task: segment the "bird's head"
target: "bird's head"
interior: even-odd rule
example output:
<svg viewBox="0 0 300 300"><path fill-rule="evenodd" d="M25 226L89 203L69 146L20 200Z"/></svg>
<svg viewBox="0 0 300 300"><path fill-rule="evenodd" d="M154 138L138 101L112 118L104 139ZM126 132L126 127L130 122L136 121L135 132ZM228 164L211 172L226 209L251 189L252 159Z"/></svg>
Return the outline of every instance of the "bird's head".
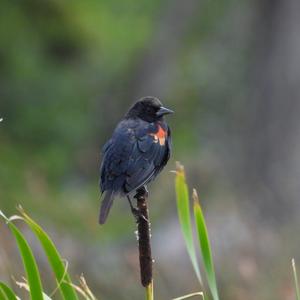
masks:
<svg viewBox="0 0 300 300"><path fill-rule="evenodd" d="M130 109L126 115L126 117L130 118L131 117L137 117L145 121L150 122L154 122L159 120L163 118L163 116L169 114L173 113L173 111L167 108L163 107L162 103L156 98L151 96L147 96L147 97L142 98L135 103Z"/></svg>

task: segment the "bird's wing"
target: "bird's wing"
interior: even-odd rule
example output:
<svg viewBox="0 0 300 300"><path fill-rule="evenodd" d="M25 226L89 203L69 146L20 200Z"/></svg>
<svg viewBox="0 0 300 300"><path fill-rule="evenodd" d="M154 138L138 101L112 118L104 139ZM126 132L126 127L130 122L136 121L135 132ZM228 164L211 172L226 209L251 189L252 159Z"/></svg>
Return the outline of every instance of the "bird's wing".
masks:
<svg viewBox="0 0 300 300"><path fill-rule="evenodd" d="M113 190L117 193L128 193L149 182L164 166L168 161L170 153L169 130L167 126L163 124L158 124L150 123L140 120L124 120L117 127L110 141L103 147L103 157L101 167L101 174L100 185L102 191Z"/></svg>
<svg viewBox="0 0 300 300"><path fill-rule="evenodd" d="M140 187L148 182L158 174L168 161L170 152L169 141L169 131L167 126L161 123L144 123L136 129L135 133L136 141L132 149L128 165L126 171L126 182L124 187L127 192L130 192Z"/></svg>
<svg viewBox="0 0 300 300"><path fill-rule="evenodd" d="M112 141L110 138L104 145L102 149L102 159L100 167L100 181L99 183L102 194L105 190L105 175L107 166L106 161L107 161L108 151L111 145L112 145Z"/></svg>
<svg viewBox="0 0 300 300"><path fill-rule="evenodd" d="M130 123L122 121L117 127L112 137L104 146L102 150L102 161L100 169L100 187L103 194L102 199L99 217L99 223L104 225L114 200L114 196L123 192L123 188L125 181L125 173L132 148L135 142L134 132L130 126Z"/></svg>
<svg viewBox="0 0 300 300"><path fill-rule="evenodd" d="M102 154L103 154L101 169L100 185L102 192L105 192L102 201L99 220L101 225L105 222L116 194L125 194L137 189L148 182L158 174L168 161L170 154L170 132L167 126L163 124L160 125L136 120L133 123L132 120L124 120L119 124L110 140L104 145Z"/></svg>
<svg viewBox="0 0 300 300"><path fill-rule="evenodd" d="M127 122L123 121L116 128L112 137L104 146L102 150L102 161L100 169L100 185L102 192L109 190L113 190L116 192L121 192L121 189L124 184L125 180L125 174L127 167L130 155L135 142L134 131Z"/></svg>

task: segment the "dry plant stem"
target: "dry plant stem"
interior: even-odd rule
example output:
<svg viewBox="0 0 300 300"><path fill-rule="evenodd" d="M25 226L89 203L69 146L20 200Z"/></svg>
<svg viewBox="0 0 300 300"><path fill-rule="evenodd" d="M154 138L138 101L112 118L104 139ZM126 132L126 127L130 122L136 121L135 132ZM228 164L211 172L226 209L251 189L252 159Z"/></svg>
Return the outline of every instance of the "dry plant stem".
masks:
<svg viewBox="0 0 300 300"><path fill-rule="evenodd" d="M140 266L141 282L144 287L148 287L152 282L152 264L153 262L151 253L150 232L150 227L148 210L147 203L147 191L143 189L139 189L135 197L137 200L137 206L139 213L139 215L137 219L138 235L139 254Z"/></svg>

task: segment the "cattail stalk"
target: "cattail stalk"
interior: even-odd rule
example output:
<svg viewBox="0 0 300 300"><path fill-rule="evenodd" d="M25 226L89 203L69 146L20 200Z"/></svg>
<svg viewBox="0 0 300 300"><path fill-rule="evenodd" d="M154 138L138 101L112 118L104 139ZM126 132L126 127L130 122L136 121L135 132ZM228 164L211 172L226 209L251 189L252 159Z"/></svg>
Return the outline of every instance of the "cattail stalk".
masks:
<svg viewBox="0 0 300 300"><path fill-rule="evenodd" d="M143 189L139 190L135 197L137 200L137 206L139 213L137 218L138 236L139 256L141 281L142 285L146 288L146 292L147 296L146 299L153 299L153 288L152 269L153 261L151 251L151 232L147 202L148 193Z"/></svg>

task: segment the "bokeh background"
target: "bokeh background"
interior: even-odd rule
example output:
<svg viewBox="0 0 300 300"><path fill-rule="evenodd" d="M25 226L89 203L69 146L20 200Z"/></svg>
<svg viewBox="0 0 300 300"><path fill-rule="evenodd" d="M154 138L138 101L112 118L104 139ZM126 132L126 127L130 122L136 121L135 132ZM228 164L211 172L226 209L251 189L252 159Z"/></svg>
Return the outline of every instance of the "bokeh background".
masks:
<svg viewBox="0 0 300 300"><path fill-rule="evenodd" d="M49 233L68 262L73 277L84 274L91 288L100 299L143 299L143 290L140 285L134 223L126 201L116 201L106 226L100 227L97 223L99 203L98 174L101 147L111 134L116 123L136 99L147 94L156 96L177 113L167 119L173 131L174 149L172 159L157 181L150 185L150 204L155 265L155 292L158 299L167 299L200 290L186 253L177 218L172 170L177 159L185 165L190 186L198 189L207 220L216 266L216 271L222 299L240 300L255 299L294 299L290 259L294 256L300 267L300 198L300 99L300 2L296 0L220 0L116 1L2 0L0 10L0 118L4 118L0 125L0 208L8 215L16 213L16 205L21 204ZM11 275L20 280L23 271L14 241L3 222L0 226L0 279L12 283ZM28 234L34 246L48 292L55 286L45 259L36 241Z"/></svg>

